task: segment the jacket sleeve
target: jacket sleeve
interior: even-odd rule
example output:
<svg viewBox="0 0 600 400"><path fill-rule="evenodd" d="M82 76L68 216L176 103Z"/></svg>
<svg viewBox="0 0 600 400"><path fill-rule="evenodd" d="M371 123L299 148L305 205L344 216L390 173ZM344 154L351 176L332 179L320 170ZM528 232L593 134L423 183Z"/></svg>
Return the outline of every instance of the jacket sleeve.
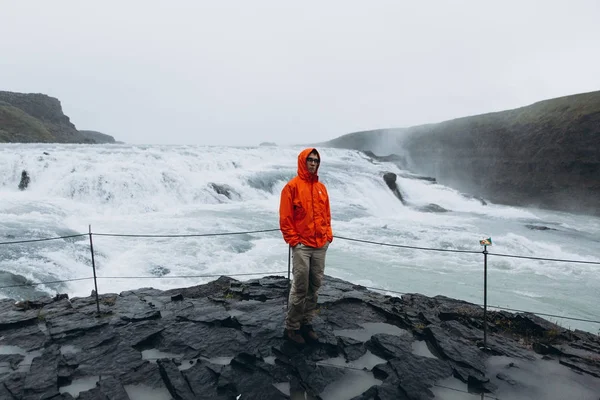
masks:
<svg viewBox="0 0 600 400"><path fill-rule="evenodd" d="M299 236L295 229L293 215L293 190L289 184L284 187L281 193L279 216L280 229L283 235L284 240L291 246L294 247L300 242Z"/></svg>
<svg viewBox="0 0 600 400"><path fill-rule="evenodd" d="M331 224L330 202L328 193L327 192L326 210L327 226L328 224L327 233L327 239L331 244L333 241L333 236Z"/></svg>

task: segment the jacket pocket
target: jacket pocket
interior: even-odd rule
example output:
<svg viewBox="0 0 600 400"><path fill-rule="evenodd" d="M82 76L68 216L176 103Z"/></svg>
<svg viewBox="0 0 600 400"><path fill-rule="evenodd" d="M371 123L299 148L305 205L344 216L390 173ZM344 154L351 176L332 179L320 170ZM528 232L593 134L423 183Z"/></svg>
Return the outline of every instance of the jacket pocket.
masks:
<svg viewBox="0 0 600 400"><path fill-rule="evenodd" d="M303 220L306 216L306 211L300 202L294 202L293 207L293 217L295 221Z"/></svg>

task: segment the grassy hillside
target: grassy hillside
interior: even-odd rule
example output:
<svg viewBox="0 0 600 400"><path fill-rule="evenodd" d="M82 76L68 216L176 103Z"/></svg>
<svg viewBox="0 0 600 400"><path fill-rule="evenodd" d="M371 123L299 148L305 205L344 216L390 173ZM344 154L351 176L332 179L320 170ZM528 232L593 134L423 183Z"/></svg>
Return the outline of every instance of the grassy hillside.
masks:
<svg viewBox="0 0 600 400"><path fill-rule="evenodd" d="M402 152L408 153L409 167L416 172L436 177L439 182L478 196L483 196L500 203L538 206L562 210L600 213L600 91L547 100L517 109L480 115L403 129L379 130L346 135L327 143L332 146L374 151L379 154Z"/></svg>
<svg viewBox="0 0 600 400"><path fill-rule="evenodd" d="M111 136L100 132L87 130L79 130L79 133L86 139L93 141L93 143L115 143L115 139Z"/></svg>
<svg viewBox="0 0 600 400"><path fill-rule="evenodd" d="M114 137L95 131L78 131L75 126L63 112L61 104L58 99L39 93L23 93L0 91L0 142L18 142L27 143L42 142L65 143L115 143Z"/></svg>
<svg viewBox="0 0 600 400"><path fill-rule="evenodd" d="M29 115L23 111L6 103L0 102L0 142L53 142L53 136L39 120Z"/></svg>

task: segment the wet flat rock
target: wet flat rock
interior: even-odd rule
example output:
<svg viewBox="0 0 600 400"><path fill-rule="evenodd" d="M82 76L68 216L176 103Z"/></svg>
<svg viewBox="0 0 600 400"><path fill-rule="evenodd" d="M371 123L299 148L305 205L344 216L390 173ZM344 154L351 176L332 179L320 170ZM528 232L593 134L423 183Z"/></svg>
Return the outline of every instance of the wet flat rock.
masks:
<svg viewBox="0 0 600 400"><path fill-rule="evenodd" d="M19 327L33 324L37 322L39 313L38 310L18 307L15 306L15 300L3 299L0 302L0 329L7 329L15 327Z"/></svg>
<svg viewBox="0 0 600 400"><path fill-rule="evenodd" d="M284 277L269 277L243 282L223 277L205 285L164 291L146 288L99 296L100 314L94 297L70 299L63 296L18 304L11 300L0 300L0 399L15 400L75 399L146 400L151 392L155 400L188 399L287 399L299 396L318 399L432 399L440 382L454 378L466 391L502 395L505 387L518 388L523 378L508 370L494 373L488 365L499 357L530 363L549 363L586 377L585 385L600 388L600 340L587 332L560 330L549 322L531 315L489 312L487 350L482 348L483 331L482 309L475 305L439 296L432 298L416 294L405 295L401 298L386 296L335 278L326 277L319 299L320 310L313 324L321 340L301 348L282 339L288 282ZM528 335L528 344L521 339L524 332ZM512 332L503 328L508 325L515 327Z"/></svg>

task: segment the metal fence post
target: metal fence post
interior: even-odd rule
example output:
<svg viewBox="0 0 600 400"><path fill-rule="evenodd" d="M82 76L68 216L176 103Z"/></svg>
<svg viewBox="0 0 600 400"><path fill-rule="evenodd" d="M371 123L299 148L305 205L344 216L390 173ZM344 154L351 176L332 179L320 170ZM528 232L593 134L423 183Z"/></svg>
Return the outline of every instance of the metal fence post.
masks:
<svg viewBox="0 0 600 400"><path fill-rule="evenodd" d="M483 256L484 254L484 311L483 315L484 323L484 339L483 343L484 351L487 350L487 255L488 257L487 245L484 245Z"/></svg>
<svg viewBox="0 0 600 400"><path fill-rule="evenodd" d="M98 316L100 313L99 302L98 291L96 273L94 254L92 236L91 225L89 225L89 236L91 255L94 279L95 290L95 294Z"/></svg>

